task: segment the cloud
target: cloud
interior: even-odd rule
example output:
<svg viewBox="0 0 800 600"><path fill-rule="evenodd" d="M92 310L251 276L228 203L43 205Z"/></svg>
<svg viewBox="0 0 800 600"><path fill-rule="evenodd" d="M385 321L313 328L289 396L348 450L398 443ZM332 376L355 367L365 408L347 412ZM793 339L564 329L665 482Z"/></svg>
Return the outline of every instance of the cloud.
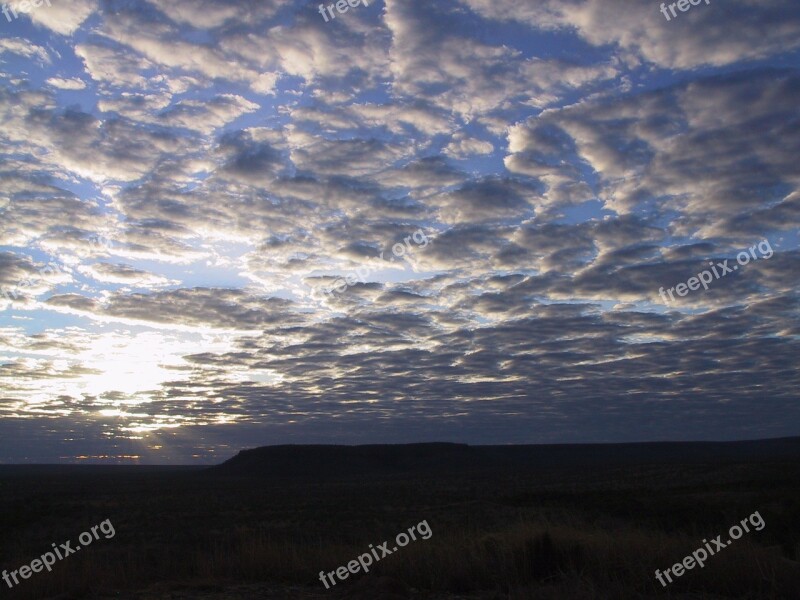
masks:
<svg viewBox="0 0 800 600"><path fill-rule="evenodd" d="M72 277L68 272L64 271L63 266L53 262L37 263L26 257L3 251L0 255L0 300L4 305L8 302L17 301L21 303L29 303L31 299L53 289L58 284L71 281Z"/></svg>
<svg viewBox="0 0 800 600"><path fill-rule="evenodd" d="M77 78L62 78L52 77L47 80L48 84L58 89L65 90L80 90L85 89L86 85L85 82Z"/></svg>
<svg viewBox="0 0 800 600"><path fill-rule="evenodd" d="M789 125L796 112L792 99L800 82L792 72L764 72L756 74L742 73L703 78L616 101L590 101L546 113L512 129L509 134L509 154L505 165L514 172L538 176L550 186L544 197L562 204L571 199L559 194L563 182L581 184L583 165L589 165L597 176L597 195L609 210L627 215L649 204L672 216L669 228L674 235L693 236L704 239L718 237L745 238L742 224L752 212L766 218L765 210L789 212L796 201L795 188L797 169L789 157L800 144L796 131ZM772 131L777 143L767 142L763 131ZM775 229L785 229L777 220L772 220Z"/></svg>
<svg viewBox="0 0 800 600"><path fill-rule="evenodd" d="M31 43L21 38L5 38L0 40L0 54L8 52L28 58L35 58L44 63L50 63L51 59L46 49Z"/></svg>
<svg viewBox="0 0 800 600"><path fill-rule="evenodd" d="M178 284L179 282L123 264L97 263L89 266L79 268L80 272L91 277L99 282L106 283L122 284L137 287L155 288L155 287Z"/></svg>
<svg viewBox="0 0 800 600"><path fill-rule="evenodd" d="M703 3L668 23L653 4L587 0L418 2L387 0L325 24L313 4L270 0L142 2L81 3L38 8L17 37L1 39L0 100L0 284L5 289L31 279L17 298L0 298L0 413L27 436L0 423L0 460L36 455L52 460L77 453L56 433L68 430L83 453L106 454L109 431L117 444L139 443L154 460L194 460L200 438L220 454L239 443L432 439L449 435L474 443L707 438L738 438L796 434L798 226L800 219L797 38L798 11L784 0ZM658 293L768 238L774 253L666 307ZM318 293L367 264L364 280L331 295ZM400 259L391 250L420 230L431 238ZM38 278L49 262L60 268Z"/></svg>
<svg viewBox="0 0 800 600"><path fill-rule="evenodd" d="M283 2L270 0L254 3L235 2L230 4L222 5L212 0L202 0L198 1L186 0L169 1L165 0L151 0L152 4L157 7L176 23L186 24L199 29L211 29L219 27L228 22L240 22L262 18L273 15Z"/></svg>
<svg viewBox="0 0 800 600"><path fill-rule="evenodd" d="M177 126L195 130L207 134L229 123L244 114L255 111L260 107L240 96L229 94L225 94L203 102L187 100L178 102L161 112L158 122L173 127Z"/></svg>
<svg viewBox="0 0 800 600"><path fill-rule="evenodd" d="M455 135L450 143L444 148L444 153L451 157L459 159L478 154L491 154L495 149L493 145L489 142L474 138L467 137L465 134L461 133Z"/></svg>
<svg viewBox="0 0 800 600"><path fill-rule="evenodd" d="M70 0L69 4L57 2L29 13L31 20L36 24L47 28L59 34L66 36L73 34L98 8L98 3L94 0Z"/></svg>
<svg viewBox="0 0 800 600"><path fill-rule="evenodd" d="M790 0L759 2L752 0L732 0L723 4L704 4L668 22L660 12L658 4L632 3L622 0L552 0L524 6L512 0L460 0L481 16L502 21L518 21L536 29L553 30L573 29L585 40L595 46L615 45L621 57L633 62L644 60L665 68L689 69L703 65L724 66L747 60L760 59L797 48L799 43L800 19ZM734 37L729 34L731 30L738 32ZM771 32L767 37L762 33L767 30Z"/></svg>
<svg viewBox="0 0 800 600"><path fill-rule="evenodd" d="M247 331L256 330L281 323L286 324L303 322L303 317L290 311L291 302L277 298L265 299L254 297L240 290L201 288L184 289L144 294L113 294L103 301L97 301L75 294L53 296L47 301L50 305L87 313L104 320L110 319L125 322L140 322L174 326L180 328L189 327Z"/></svg>

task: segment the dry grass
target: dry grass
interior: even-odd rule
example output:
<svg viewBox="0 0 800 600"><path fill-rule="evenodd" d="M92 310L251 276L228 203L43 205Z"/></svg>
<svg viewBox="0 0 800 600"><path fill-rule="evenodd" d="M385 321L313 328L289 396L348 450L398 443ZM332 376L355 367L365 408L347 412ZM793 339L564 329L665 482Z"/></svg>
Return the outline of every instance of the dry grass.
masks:
<svg viewBox="0 0 800 600"><path fill-rule="evenodd" d="M307 587L309 597L323 591L330 597L377 600L408 597L431 598L491 598L495 600L635 598L706 598L797 599L800 588L800 566L796 554L798 497L794 488L733 493L730 489L686 489L668 495L646 491L538 493L534 484L516 481L475 486L474 482L407 482L284 487L250 482L218 482L210 489L205 479L163 480L158 478L128 487L121 481L101 488L89 504L82 502L91 486L64 480L60 487L38 489L0 498L8 512L2 525L9 534L0 540L2 568L15 569L48 550L49 542L73 539L89 525L110 517L118 534L110 540L101 539L55 566L53 573L37 574L14 590L4 589L4 596L23 599L90 598L116 590L115 598L141 598L133 591L188 585L198 592L221 590L234 583L263 582ZM689 571L665 589L654 578L655 569L667 569L700 546L702 538L717 534L758 508L767 523L762 532L748 534L707 560L706 568ZM423 519L427 520L434 534L430 540L419 540L376 563L368 574L357 574L327 592L317 578L320 571L332 571Z"/></svg>
<svg viewBox="0 0 800 600"><path fill-rule="evenodd" d="M367 579L360 587L370 591L369 579L389 578L410 588L451 593L485 592L487 596L506 599L585 598L642 598L660 596L755 598L796 598L800 583L798 565L743 539L709 559L705 567L688 572L664 590L654 577L654 566L663 569L683 558L698 546L698 541L687 536L632 529L609 531L541 522L526 522L493 533L465 530L435 531L431 540L415 542L377 563L368 574L352 575L351 580ZM67 588L84 597L104 589L134 589L149 581L184 581L202 589L204 581L210 590L224 582L271 581L313 584L320 569L329 571L350 561L367 549L362 546L348 544L300 543L274 539L260 532L241 530L205 546L195 547L189 556L174 555L154 547L121 555L113 551L71 556L69 569L58 569L53 574L28 580L23 598L43 598ZM336 591L347 592L355 581L339 582Z"/></svg>

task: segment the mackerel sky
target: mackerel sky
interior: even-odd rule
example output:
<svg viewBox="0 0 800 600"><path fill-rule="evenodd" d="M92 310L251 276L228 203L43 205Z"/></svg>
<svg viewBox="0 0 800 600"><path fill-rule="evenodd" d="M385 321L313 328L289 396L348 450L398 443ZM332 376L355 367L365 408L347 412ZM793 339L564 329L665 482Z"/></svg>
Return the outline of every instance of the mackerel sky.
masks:
<svg viewBox="0 0 800 600"><path fill-rule="evenodd" d="M795 0L710 0L666 20L655 0L373 0L325 22L316 3L269 0L54 0L0 23L0 462L215 463L246 447L283 443L467 442L477 444L749 439L800 434L798 294L800 275L800 4ZM659 294L765 240L774 252L669 303ZM327 290L366 264L365 280Z"/></svg>

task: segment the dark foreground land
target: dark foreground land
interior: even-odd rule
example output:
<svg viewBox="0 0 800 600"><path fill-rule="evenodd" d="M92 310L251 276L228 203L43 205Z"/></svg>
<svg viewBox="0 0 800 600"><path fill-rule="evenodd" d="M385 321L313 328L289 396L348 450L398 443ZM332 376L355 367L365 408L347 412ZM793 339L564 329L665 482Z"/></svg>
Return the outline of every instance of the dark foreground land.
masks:
<svg viewBox="0 0 800 600"><path fill-rule="evenodd" d="M641 444L606 446L472 447L448 444L371 447L273 447L244 452L224 465L209 470L147 467L0 467L0 569L14 570L70 539L109 518L116 531L54 565L52 573L36 573L11 590L0 579L0 597L27 599L59 598L182 599L232 600L310 598L395 599L794 598L800 593L800 438L728 444ZM319 571L332 571L385 542L425 520L433 536L415 541L327 591L319 579ZM761 532L752 530L664 588L655 578L655 569L666 570L718 535L727 541L730 527L758 511L765 524Z"/></svg>

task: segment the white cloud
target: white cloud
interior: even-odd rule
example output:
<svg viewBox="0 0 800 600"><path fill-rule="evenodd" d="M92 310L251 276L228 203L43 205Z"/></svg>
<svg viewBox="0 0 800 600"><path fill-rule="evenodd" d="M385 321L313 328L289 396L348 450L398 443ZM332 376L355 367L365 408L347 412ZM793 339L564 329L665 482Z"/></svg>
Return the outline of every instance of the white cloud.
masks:
<svg viewBox="0 0 800 600"><path fill-rule="evenodd" d="M62 35L70 35L78 29L90 15L96 12L98 7L96 0L69 0L69 2L61 2L57 0L50 6L43 6L29 13L33 22L48 28Z"/></svg>
<svg viewBox="0 0 800 600"><path fill-rule="evenodd" d="M546 0L534 3L521 3L515 0L460 0L481 16L504 21L519 21L537 29L572 29L595 46L616 45L621 50L620 57L633 62L641 58L666 68L689 69L704 65L725 66L744 60L764 58L800 46L800 20L794 0L730 0L701 4L688 13L679 13L678 18L667 21L659 10L659 3L622 0Z"/></svg>
<svg viewBox="0 0 800 600"><path fill-rule="evenodd" d="M0 53L9 52L28 58L36 58L45 63L50 63L51 61L47 51L43 48L21 38L4 38L0 40Z"/></svg>
<svg viewBox="0 0 800 600"><path fill-rule="evenodd" d="M490 142L474 138L469 137L461 132L453 137L452 141L445 147L444 153L454 158L466 158L470 156L490 154L494 151L494 146Z"/></svg>
<svg viewBox="0 0 800 600"><path fill-rule="evenodd" d="M77 78L59 78L48 78L46 83L56 88L64 90L80 90L85 89L86 85L85 82Z"/></svg>

